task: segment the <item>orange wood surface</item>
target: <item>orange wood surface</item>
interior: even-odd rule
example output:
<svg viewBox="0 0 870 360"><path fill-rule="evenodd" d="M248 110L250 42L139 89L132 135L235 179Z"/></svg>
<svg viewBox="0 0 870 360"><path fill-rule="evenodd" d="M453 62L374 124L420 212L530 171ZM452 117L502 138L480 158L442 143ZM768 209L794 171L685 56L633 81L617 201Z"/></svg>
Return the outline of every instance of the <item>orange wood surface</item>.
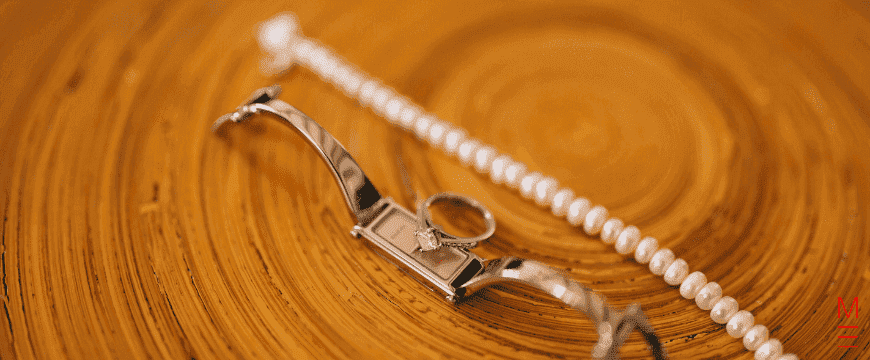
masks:
<svg viewBox="0 0 870 360"><path fill-rule="evenodd" d="M513 255L540 260L563 270L619 307L639 301L674 359L703 358L752 359L741 343L647 268L568 224L388 123L301 67L275 78L259 73L261 55L254 37L257 24L285 10L297 15L303 31L435 114L560 181L658 241L719 284L801 359L870 359L870 314L837 319L837 300L870 302L870 11L866 2L631 1L447 2L437 3L244 2L215 0L167 2L1 2L0 13L0 359L231 359L235 358L520 359L587 358L596 335L583 315L530 288L508 285L490 289L457 306L445 302L347 234L354 222L325 165L295 133L258 117L219 136L208 131L213 120L236 107L255 89L278 82L285 88L281 98L311 116L347 147L382 193L408 207L436 192L453 191L471 195L492 209L499 224L494 237L473 251L486 258ZM650 358L643 342L635 334L622 349L626 359Z"/></svg>

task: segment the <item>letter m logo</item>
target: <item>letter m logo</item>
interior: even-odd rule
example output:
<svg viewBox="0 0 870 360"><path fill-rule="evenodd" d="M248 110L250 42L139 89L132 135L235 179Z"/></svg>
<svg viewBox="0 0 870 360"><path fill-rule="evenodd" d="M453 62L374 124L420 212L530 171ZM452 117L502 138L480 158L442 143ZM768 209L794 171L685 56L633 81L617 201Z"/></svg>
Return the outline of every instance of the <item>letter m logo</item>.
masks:
<svg viewBox="0 0 870 360"><path fill-rule="evenodd" d="M850 314L854 309L854 313L857 320L858 317L858 297L855 297L853 301L852 306L848 309L850 310L846 310L845 305L842 298L838 296L838 318L841 318L841 312L840 310L842 309L846 316L846 318L850 318Z"/></svg>

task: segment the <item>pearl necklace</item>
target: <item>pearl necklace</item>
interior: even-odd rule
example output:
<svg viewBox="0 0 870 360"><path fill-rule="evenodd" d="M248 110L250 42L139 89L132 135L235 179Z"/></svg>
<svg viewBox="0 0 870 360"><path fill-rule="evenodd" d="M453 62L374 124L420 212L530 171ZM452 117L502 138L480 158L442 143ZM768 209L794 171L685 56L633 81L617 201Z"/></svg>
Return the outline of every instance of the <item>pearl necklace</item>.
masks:
<svg viewBox="0 0 870 360"><path fill-rule="evenodd" d="M262 72L273 75L288 70L294 63L304 66L389 122L415 134L420 139L458 159L465 167L472 167L481 174L488 175L494 184L501 184L518 191L522 197L533 201L539 206L548 207L555 216L564 218L573 226L581 226L586 234L600 237L605 244L613 244L618 254L632 255L639 264L649 264L649 269L654 275L662 276L669 285L678 287L682 297L694 301L700 309L709 310L711 319L718 324L725 324L727 333L737 339L742 338L746 350L754 351L755 360L798 360L795 354L784 354L781 342L775 338L770 338L768 327L755 323L754 315L745 310L740 310L737 301L729 296L723 296L721 286L716 282L708 282L706 276L700 271L689 273L689 266L684 259L676 257L672 250L659 246L657 239L650 237L642 237L638 228L631 225L627 226L618 218L610 217L607 209L600 205L593 206L588 198L577 196L571 188L560 187L556 179L536 171L530 171L526 165L513 159L510 155L498 152L494 147L470 136L466 131L427 112L380 81L355 68L326 47L302 36L295 18L288 14L281 14L261 24L258 40L261 46L272 58L262 63Z"/></svg>

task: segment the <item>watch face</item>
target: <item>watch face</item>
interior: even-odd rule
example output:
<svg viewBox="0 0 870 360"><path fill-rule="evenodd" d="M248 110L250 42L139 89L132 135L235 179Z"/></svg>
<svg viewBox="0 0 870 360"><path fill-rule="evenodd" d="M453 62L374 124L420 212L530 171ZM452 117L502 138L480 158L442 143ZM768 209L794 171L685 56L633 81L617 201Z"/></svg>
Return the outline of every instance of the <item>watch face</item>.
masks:
<svg viewBox="0 0 870 360"><path fill-rule="evenodd" d="M415 235L415 230L417 226L416 220L406 213L396 209L391 209L389 213L385 216L373 226L374 232L382 237L406 254L412 254L418 251L420 246Z"/></svg>
<svg viewBox="0 0 870 360"><path fill-rule="evenodd" d="M413 253L412 256L429 269L432 269L442 280L450 280L456 272L460 269L460 265L464 263L469 255L460 250L449 247L443 246L431 251L418 251Z"/></svg>
<svg viewBox="0 0 870 360"><path fill-rule="evenodd" d="M415 265L419 265L423 269L436 275L443 283L448 284L454 279L459 271L464 269L463 265L469 260L469 254L466 250L450 247L442 246L429 251L422 251L418 238L419 234L415 231L418 223L413 214L397 206L388 209L386 214L375 221L371 227L373 232L393 246L402 251L407 258L400 256L399 260L411 260ZM428 231L424 231L434 237L436 235Z"/></svg>

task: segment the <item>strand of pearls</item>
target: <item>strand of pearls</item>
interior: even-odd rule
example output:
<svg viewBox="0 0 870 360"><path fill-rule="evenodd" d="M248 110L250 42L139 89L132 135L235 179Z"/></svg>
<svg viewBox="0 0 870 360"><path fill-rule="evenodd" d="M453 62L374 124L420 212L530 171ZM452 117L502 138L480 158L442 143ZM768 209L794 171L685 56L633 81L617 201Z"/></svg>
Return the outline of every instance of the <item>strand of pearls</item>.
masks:
<svg viewBox="0 0 870 360"><path fill-rule="evenodd" d="M584 232L591 236L599 235L606 244L614 244L617 253L633 256L639 264L648 264L652 273L663 277L667 284L679 287L680 294L687 299L694 299L699 308L710 311L711 319L719 324L724 324L729 335L742 340L746 349L755 352L755 360L798 360L795 354L784 354L781 342L775 338L770 338L767 327L755 323L753 314L745 310L740 310L736 300L722 294L722 289L717 282L708 282L705 275L698 271L690 273L688 264L669 249L660 247L658 241L652 237L642 238L639 229L634 226L625 226L622 220L609 216L608 210L600 205L593 206L589 200L575 195L573 190L559 186L557 180L538 172L529 170L525 164L468 135L466 131L432 115L378 80L355 68L324 46L302 36L294 16L282 14L262 24L259 35L259 44L272 58L262 64L264 73L276 74L289 69L294 63L302 65L316 73L320 77L395 125L415 134L420 139L452 156L457 157L462 164L490 177L493 183L504 185L519 192L521 196L551 210L554 216L565 218L572 226L582 226Z"/></svg>

